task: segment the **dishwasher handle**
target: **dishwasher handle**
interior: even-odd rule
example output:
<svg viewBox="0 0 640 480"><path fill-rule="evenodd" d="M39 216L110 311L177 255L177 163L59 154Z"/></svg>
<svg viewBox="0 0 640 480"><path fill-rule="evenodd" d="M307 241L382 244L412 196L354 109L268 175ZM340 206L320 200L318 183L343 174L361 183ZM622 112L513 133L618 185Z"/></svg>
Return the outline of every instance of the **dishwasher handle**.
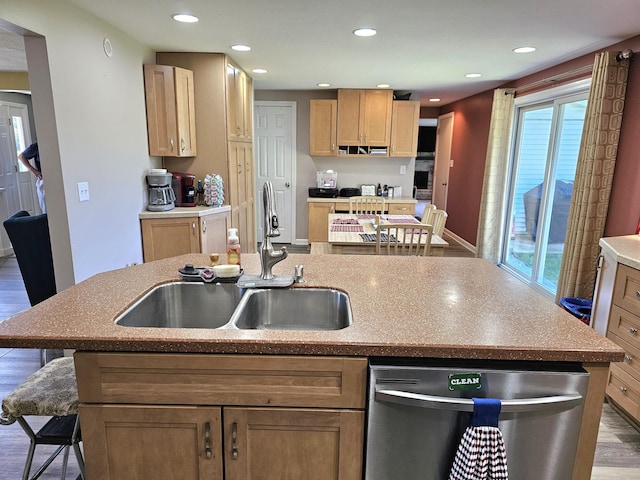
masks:
<svg viewBox="0 0 640 480"><path fill-rule="evenodd" d="M469 398L458 398L428 395L402 391L385 389L376 387L375 400L402 405L435 409L473 412L474 408L473 400ZM501 400L501 413L525 412L547 410L563 407L572 407L581 403L582 396L577 394L552 396L518 399Z"/></svg>

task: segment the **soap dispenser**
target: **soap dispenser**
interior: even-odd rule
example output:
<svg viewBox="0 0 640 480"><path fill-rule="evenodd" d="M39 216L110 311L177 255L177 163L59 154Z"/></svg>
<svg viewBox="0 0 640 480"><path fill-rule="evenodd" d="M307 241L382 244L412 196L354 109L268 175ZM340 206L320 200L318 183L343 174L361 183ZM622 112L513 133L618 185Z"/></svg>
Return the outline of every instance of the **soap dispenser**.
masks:
<svg viewBox="0 0 640 480"><path fill-rule="evenodd" d="M228 229L227 246L227 263L231 265L240 265L240 255L241 249L236 227Z"/></svg>

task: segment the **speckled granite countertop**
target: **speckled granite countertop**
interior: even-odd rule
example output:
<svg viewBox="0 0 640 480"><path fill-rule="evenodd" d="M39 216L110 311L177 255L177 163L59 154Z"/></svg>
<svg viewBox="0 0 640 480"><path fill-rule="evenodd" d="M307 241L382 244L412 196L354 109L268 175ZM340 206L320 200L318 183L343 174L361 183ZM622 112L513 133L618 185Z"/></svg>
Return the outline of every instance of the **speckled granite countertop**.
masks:
<svg viewBox="0 0 640 480"><path fill-rule="evenodd" d="M617 262L635 269L640 269L640 235L629 235L625 236L600 238L599 244L605 252L612 256L615 260Z"/></svg>
<svg viewBox="0 0 640 480"><path fill-rule="evenodd" d="M354 319L353 325L337 332L130 328L114 325L114 318L136 299L155 285L178 279L178 268L186 264L205 265L207 255L192 254L98 274L7 320L0 324L0 347L53 348L105 351L183 352L424 357L480 359L600 362L621 361L624 353L619 347L499 268L481 259L424 257L419 258L335 255L292 255L275 266L274 274L292 274L295 264L304 264L305 287L326 286L344 289L350 294ZM258 254L244 254L243 267L247 274L259 273Z"/></svg>

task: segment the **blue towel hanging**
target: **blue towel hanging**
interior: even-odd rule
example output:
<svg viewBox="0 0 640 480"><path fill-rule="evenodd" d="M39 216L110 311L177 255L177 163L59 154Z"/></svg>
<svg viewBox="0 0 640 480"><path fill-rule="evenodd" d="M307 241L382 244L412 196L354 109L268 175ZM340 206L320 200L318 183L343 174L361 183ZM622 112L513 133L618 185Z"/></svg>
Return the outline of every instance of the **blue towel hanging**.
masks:
<svg viewBox="0 0 640 480"><path fill-rule="evenodd" d="M502 435L498 427L498 420L501 407L501 402L497 399L489 399L473 398L474 407L472 423L466 430L457 451L452 469L448 480L508 480L508 474L506 452Z"/></svg>

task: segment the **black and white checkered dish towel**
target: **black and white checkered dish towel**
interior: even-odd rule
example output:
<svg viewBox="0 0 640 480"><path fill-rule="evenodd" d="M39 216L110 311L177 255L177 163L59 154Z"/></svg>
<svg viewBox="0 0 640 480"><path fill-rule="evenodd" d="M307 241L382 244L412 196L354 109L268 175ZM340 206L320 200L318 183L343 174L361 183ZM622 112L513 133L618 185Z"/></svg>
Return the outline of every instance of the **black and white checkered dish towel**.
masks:
<svg viewBox="0 0 640 480"><path fill-rule="evenodd" d="M501 407L500 399L480 399L474 398L474 411L472 423L466 430L457 451L452 469L448 480L508 480L508 476L506 452L502 434L498 427L498 419Z"/></svg>

